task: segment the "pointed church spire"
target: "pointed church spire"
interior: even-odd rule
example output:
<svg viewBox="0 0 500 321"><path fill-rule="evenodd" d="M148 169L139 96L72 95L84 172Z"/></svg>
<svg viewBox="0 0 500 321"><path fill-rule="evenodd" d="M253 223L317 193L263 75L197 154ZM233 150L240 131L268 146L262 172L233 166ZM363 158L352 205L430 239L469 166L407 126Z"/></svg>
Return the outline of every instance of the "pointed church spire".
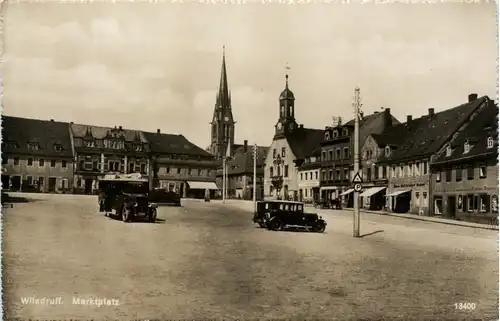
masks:
<svg viewBox="0 0 500 321"><path fill-rule="evenodd" d="M225 46L223 46L223 55L221 71L220 83L219 87L218 102L225 107L229 107L229 90L228 86L227 75L225 57Z"/></svg>

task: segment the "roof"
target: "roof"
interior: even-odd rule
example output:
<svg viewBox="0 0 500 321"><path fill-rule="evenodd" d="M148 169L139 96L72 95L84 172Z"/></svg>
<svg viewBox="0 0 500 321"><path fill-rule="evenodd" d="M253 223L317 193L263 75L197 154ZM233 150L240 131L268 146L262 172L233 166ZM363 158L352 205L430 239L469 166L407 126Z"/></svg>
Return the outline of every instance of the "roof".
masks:
<svg viewBox="0 0 500 321"><path fill-rule="evenodd" d="M213 157L213 155L201 148L192 143L188 140L182 135L158 133L143 132L144 136L150 144L152 153L181 154L193 156L209 157Z"/></svg>
<svg viewBox="0 0 500 321"><path fill-rule="evenodd" d="M123 137L125 141L131 142L136 141L144 143L148 143L144 135L141 131L135 130L123 129L121 126L117 128L116 125L114 128L110 127L95 126L91 125L77 124L71 124L71 129L74 137L80 137L82 138L91 135L96 139L103 139L115 135L119 137Z"/></svg>
<svg viewBox="0 0 500 321"><path fill-rule="evenodd" d="M249 173L253 173L253 149L250 145L246 152L241 148L236 149L235 153L232 158L228 163L228 175L235 175ZM257 146L257 175L262 175L264 172L263 166L265 162L265 157L270 147ZM223 173L217 173L221 175Z"/></svg>
<svg viewBox="0 0 500 321"><path fill-rule="evenodd" d="M497 105L490 103L483 108L467 125L461 133L448 145L452 148L452 152L450 156L447 157L445 152L441 153L432 163L442 163L462 160L463 159L469 159L485 155L490 155L496 157L498 153L498 116L499 110ZM492 148L487 148L487 141L488 137L492 137L494 140L494 144ZM471 147L468 153L464 155L464 144L468 141Z"/></svg>
<svg viewBox="0 0 500 321"><path fill-rule="evenodd" d="M108 174L103 177L97 179L100 181L112 181L133 182L148 182L148 178L143 175L139 173L132 173L128 174Z"/></svg>
<svg viewBox="0 0 500 321"><path fill-rule="evenodd" d="M285 136L290 147L296 158L301 159L311 156L314 151L319 148L324 136L324 130L321 129L299 128L289 134Z"/></svg>
<svg viewBox="0 0 500 321"><path fill-rule="evenodd" d="M24 118L9 116L2 116L2 135L3 145L2 152L33 155L60 157L72 157L73 154L69 127L68 123L49 120L44 120ZM29 143L37 144L39 149L35 150L28 146Z"/></svg>
<svg viewBox="0 0 500 321"><path fill-rule="evenodd" d="M417 120L412 120L411 124L406 123L398 124L389 127L384 131L380 134L371 134L372 138L374 139L378 146L382 148L382 147L389 146L397 147L403 144L407 137L411 132L412 129L418 128L419 121L422 119L415 119Z"/></svg>
<svg viewBox="0 0 500 321"><path fill-rule="evenodd" d="M382 135L386 137L393 136L397 133L401 135L406 134L404 139L395 139L399 146L391 152L387 158L383 153L378 161L383 162L403 161L432 155L436 153L452 136L469 118L472 113L483 103L490 100L485 96L470 102L466 103L459 106L436 113L431 116L426 115L404 124L409 128L406 132L402 130L398 133L398 129L389 128L388 131L395 130L393 134L383 132Z"/></svg>

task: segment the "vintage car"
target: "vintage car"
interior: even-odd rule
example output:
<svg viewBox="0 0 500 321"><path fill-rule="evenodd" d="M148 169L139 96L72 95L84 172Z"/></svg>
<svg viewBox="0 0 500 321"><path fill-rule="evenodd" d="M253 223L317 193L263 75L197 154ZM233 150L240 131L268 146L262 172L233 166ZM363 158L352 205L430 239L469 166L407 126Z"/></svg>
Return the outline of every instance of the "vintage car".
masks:
<svg viewBox="0 0 500 321"><path fill-rule="evenodd" d="M304 204L300 202L284 201L259 201L256 205L256 211L253 217L253 222L259 224L260 227L267 228L270 230L280 231L286 229L304 229L315 232L322 233L325 231L327 223L319 216L315 213L304 213Z"/></svg>
<svg viewBox="0 0 500 321"><path fill-rule="evenodd" d="M164 204L166 204L176 206L181 206L181 198L179 194L173 191L168 191L167 189L161 188L155 188L150 192L149 196L149 200L159 205Z"/></svg>
<svg viewBox="0 0 500 321"><path fill-rule="evenodd" d="M144 218L151 222L155 222L157 215L157 205L149 200L149 186L148 179L139 174L120 174L116 175L112 174L99 179L99 211L104 212L105 216L111 215L118 216L123 222L128 222L138 218Z"/></svg>

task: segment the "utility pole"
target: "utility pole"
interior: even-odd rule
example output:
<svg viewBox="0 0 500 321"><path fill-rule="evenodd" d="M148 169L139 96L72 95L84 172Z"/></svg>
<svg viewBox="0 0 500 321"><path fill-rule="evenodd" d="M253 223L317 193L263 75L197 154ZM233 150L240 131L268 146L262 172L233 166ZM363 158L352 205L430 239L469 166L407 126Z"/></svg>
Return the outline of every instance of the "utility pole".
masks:
<svg viewBox="0 0 500 321"><path fill-rule="evenodd" d="M361 107L360 89L356 86L355 91L353 104L355 117L354 138L354 177L359 174L359 111ZM360 226L359 191L355 190L354 193L354 208L353 237L360 237Z"/></svg>
<svg viewBox="0 0 500 321"><path fill-rule="evenodd" d="M253 153L253 198L254 208L254 212L256 212L256 190L257 172L256 174L257 166L257 144L254 144Z"/></svg>
<svg viewBox="0 0 500 321"><path fill-rule="evenodd" d="M225 199L226 181L226 158L224 155L223 160L223 174L222 191L222 199L223 203L225 203Z"/></svg>

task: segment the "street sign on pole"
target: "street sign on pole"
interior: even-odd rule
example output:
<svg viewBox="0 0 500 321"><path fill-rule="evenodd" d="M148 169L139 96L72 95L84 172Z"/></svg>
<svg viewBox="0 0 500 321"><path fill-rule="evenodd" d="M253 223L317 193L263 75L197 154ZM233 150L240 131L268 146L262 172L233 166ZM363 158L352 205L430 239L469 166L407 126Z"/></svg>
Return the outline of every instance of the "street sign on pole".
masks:
<svg viewBox="0 0 500 321"><path fill-rule="evenodd" d="M356 192L360 192L362 189L362 185L359 183L355 183L354 186L354 191Z"/></svg>
<svg viewBox="0 0 500 321"><path fill-rule="evenodd" d="M356 172L356 173L352 181L353 184L360 183L362 183L362 179L359 173L360 172Z"/></svg>
<svg viewBox="0 0 500 321"><path fill-rule="evenodd" d="M360 151L359 136L359 121L360 115L359 111L361 106L360 89L356 86L355 91L353 104L354 110L354 171L355 175L353 179L353 183L356 184L359 191L354 190L354 199L353 205L354 209L353 214L353 237L360 237L360 214L359 193L361 185L362 180L359 174L360 161L359 158Z"/></svg>

